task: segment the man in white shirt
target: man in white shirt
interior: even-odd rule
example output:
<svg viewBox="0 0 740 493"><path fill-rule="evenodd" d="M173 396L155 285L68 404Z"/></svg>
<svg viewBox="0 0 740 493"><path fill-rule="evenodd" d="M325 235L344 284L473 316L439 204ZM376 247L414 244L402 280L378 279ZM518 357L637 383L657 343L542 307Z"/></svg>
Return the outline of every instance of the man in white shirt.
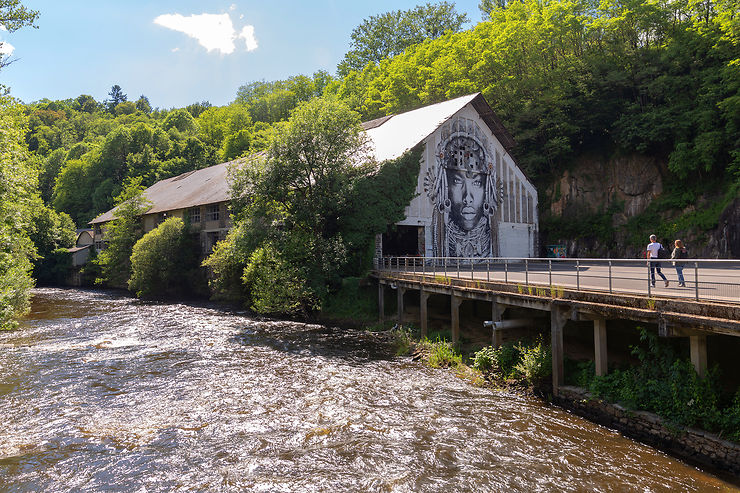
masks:
<svg viewBox="0 0 740 493"><path fill-rule="evenodd" d="M657 242L657 238L654 234L649 236L650 242L647 246L647 259L659 259L659 251L663 246ZM664 280L666 288L669 286L669 282L665 276L661 271L660 262L651 260L649 263L650 267L651 285L655 288L655 271L657 270L658 275Z"/></svg>

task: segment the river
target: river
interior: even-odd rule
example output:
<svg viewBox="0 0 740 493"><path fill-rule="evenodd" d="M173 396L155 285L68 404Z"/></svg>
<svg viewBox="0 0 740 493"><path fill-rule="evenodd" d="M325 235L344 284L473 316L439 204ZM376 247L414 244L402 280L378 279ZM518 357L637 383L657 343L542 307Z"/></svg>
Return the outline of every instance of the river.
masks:
<svg viewBox="0 0 740 493"><path fill-rule="evenodd" d="M448 371L430 369L406 357L395 357L387 341L375 334L293 322L263 321L211 304L146 303L105 291L36 289L31 313L16 331L0 333L0 491L161 491L368 492L619 491L736 491L730 484L609 430L531 398L473 386Z"/></svg>

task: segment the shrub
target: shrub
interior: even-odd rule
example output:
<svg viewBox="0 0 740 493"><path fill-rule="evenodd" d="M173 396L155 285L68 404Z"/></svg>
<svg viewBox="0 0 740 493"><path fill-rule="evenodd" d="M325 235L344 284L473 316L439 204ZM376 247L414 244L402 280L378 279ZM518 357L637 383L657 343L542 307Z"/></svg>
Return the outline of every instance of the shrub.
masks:
<svg viewBox="0 0 740 493"><path fill-rule="evenodd" d="M641 329L641 345L632 347L632 352L640 361L639 365L623 369L613 369L605 376L590 375L590 381L582 382L596 396L612 402L618 402L632 409L640 409L656 413L668 421L681 426L695 426L709 431L720 432L735 440L740 440L740 390L730 399L723 395L719 382L719 371L717 367L710 369L704 378L699 377L690 361L678 357L669 343L662 341L654 334ZM588 374L582 372L581 379L588 380Z"/></svg>
<svg viewBox="0 0 740 493"><path fill-rule="evenodd" d="M265 314L272 314L276 313L292 315L313 310L317 306L318 302L306 279L302 277L301 272L284 259L282 253L269 243L265 244L253 252L245 269L242 278L250 294L251 308L258 313Z"/></svg>
<svg viewBox="0 0 740 493"><path fill-rule="evenodd" d="M427 364L433 368L450 367L457 367L462 364L462 357L454 348L452 343L439 338L434 341L425 338L419 343L424 351Z"/></svg>
<svg viewBox="0 0 740 493"><path fill-rule="evenodd" d="M487 346L482 349L474 354L474 358L473 367L479 371L483 373L488 372L492 370L496 362L496 350L491 346Z"/></svg>
<svg viewBox="0 0 740 493"><path fill-rule="evenodd" d="M521 355L520 361L515 365L515 369L530 385L551 375L552 367L551 351L549 346L545 345L540 341L536 345L528 347L519 346Z"/></svg>
<svg viewBox="0 0 740 493"><path fill-rule="evenodd" d="M193 245L189 244L186 226L181 218L173 217L166 220L153 230L144 235L134 246L131 258L132 274L128 284L129 289L135 293L137 297L156 297L167 296L181 293L187 285L186 278L195 263L197 253Z"/></svg>

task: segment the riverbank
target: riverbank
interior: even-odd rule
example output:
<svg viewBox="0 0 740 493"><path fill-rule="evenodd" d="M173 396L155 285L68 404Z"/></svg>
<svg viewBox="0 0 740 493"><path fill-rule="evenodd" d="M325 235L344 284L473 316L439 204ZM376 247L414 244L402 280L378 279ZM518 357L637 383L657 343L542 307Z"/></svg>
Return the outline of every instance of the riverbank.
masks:
<svg viewBox="0 0 740 493"><path fill-rule="evenodd" d="M721 473L728 474L736 485L740 485L740 444L723 439L719 436L702 430L691 428L680 429L653 413L626 409L618 404L610 403L595 397L584 389L570 386L561 386L557 396L552 396L552 403L596 423L618 431L628 437L654 447L675 457L685 460L689 463L709 468L715 474Z"/></svg>

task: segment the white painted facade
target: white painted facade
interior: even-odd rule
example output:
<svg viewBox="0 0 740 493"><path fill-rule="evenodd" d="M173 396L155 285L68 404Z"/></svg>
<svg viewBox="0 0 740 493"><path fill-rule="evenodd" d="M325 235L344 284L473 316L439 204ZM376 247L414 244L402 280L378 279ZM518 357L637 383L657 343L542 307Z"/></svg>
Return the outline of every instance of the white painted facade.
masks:
<svg viewBox="0 0 740 493"><path fill-rule="evenodd" d="M416 195L404 212L406 216L398 225L424 228L424 257L434 257L433 221L435 205L425 189L425 177L434 172L438 164L438 150L445 135L445 125L456 119L474 122L487 143L491 161L503 193L494 213L490 216L490 226L493 230L492 236L496 244L492 245L493 256L502 257L536 257L538 243L538 201L536 188L526 177L472 104L469 102L450 116L424 139L424 149L420 165L420 171L417 182ZM410 113L422 112L423 108Z"/></svg>

